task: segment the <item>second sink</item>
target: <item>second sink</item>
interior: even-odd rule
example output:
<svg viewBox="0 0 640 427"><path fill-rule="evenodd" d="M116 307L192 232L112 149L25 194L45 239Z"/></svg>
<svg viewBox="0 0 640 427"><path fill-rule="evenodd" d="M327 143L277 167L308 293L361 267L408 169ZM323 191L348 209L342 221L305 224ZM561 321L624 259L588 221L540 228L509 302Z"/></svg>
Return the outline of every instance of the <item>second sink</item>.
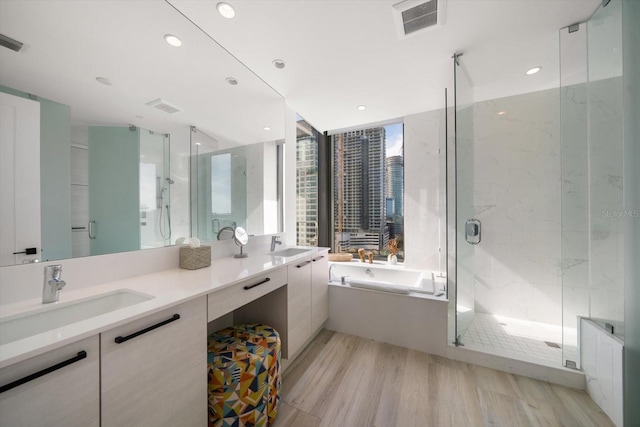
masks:
<svg viewBox="0 0 640 427"><path fill-rule="evenodd" d="M309 249L299 248L289 248L278 251L269 253L271 254L269 255L284 257L289 257L305 253L310 251Z"/></svg>

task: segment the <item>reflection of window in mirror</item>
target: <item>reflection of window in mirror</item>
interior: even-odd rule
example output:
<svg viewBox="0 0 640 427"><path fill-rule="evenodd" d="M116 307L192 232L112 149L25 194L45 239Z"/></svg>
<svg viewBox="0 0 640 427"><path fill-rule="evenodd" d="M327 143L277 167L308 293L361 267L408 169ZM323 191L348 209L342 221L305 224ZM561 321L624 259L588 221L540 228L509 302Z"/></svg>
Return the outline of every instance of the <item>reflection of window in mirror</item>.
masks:
<svg viewBox="0 0 640 427"><path fill-rule="evenodd" d="M212 213L214 216L219 215L227 215L231 214L231 153L224 153L226 154L215 155L211 157L211 168L212 172L211 176L212 202Z"/></svg>

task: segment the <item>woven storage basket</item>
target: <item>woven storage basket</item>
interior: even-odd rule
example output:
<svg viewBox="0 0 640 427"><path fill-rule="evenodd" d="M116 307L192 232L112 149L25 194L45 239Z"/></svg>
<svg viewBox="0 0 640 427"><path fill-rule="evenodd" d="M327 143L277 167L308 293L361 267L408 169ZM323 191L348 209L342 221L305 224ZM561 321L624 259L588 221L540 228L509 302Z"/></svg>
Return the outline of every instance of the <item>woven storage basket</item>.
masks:
<svg viewBox="0 0 640 427"><path fill-rule="evenodd" d="M328 256L329 261L338 262L350 262L353 257L353 255L349 253L330 253Z"/></svg>
<svg viewBox="0 0 640 427"><path fill-rule="evenodd" d="M211 266L211 246L202 246L195 248L184 246L180 248L180 268L192 270Z"/></svg>

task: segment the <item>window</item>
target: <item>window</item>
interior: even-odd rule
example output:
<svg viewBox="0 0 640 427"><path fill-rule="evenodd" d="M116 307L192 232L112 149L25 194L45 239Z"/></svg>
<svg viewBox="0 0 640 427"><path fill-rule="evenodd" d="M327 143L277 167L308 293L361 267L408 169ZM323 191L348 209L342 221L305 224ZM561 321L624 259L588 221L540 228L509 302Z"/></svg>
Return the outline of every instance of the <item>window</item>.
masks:
<svg viewBox="0 0 640 427"><path fill-rule="evenodd" d="M367 128L333 135L334 159L334 243L333 248L334 252L342 252L357 253L360 248L372 253L375 259L385 259L389 253L389 241L394 238L398 246L398 260L404 260L404 202L403 123Z"/></svg>

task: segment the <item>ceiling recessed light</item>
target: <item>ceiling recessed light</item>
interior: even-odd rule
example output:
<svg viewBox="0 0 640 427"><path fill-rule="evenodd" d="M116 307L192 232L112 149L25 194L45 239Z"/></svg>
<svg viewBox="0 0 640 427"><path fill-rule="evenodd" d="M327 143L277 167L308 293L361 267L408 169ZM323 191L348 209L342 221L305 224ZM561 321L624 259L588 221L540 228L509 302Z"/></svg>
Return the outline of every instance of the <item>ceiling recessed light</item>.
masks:
<svg viewBox="0 0 640 427"><path fill-rule="evenodd" d="M532 75L537 73L542 70L542 66L537 66L532 68L527 71L526 72L527 75Z"/></svg>
<svg viewBox="0 0 640 427"><path fill-rule="evenodd" d="M496 114L501 115L503 115L507 113L506 111L500 111Z"/></svg>
<svg viewBox="0 0 640 427"><path fill-rule="evenodd" d="M102 84L109 86L112 86L112 83L108 78L104 77L96 77L96 81L97 81Z"/></svg>
<svg viewBox="0 0 640 427"><path fill-rule="evenodd" d="M218 13L222 16L228 19L234 18L235 16L235 11L233 7L229 4L224 2L219 2L216 7L217 7Z"/></svg>
<svg viewBox="0 0 640 427"><path fill-rule="evenodd" d="M234 86L238 84L238 80L235 78L231 77L227 77L225 80L228 84L233 85L235 85Z"/></svg>
<svg viewBox="0 0 640 427"><path fill-rule="evenodd" d="M358 107L357 105L357 109L360 111L362 111L366 110L367 106L366 108L366 105L359 105Z"/></svg>
<svg viewBox="0 0 640 427"><path fill-rule="evenodd" d="M284 60L279 59L275 59L272 63L276 69L281 69L285 68L286 64Z"/></svg>
<svg viewBox="0 0 640 427"><path fill-rule="evenodd" d="M182 41L176 36L170 34L166 34L164 37L166 42L170 45L176 47L181 47L182 45Z"/></svg>
<svg viewBox="0 0 640 427"><path fill-rule="evenodd" d="M268 126L264 126L263 128L265 131L269 131L272 129Z"/></svg>

